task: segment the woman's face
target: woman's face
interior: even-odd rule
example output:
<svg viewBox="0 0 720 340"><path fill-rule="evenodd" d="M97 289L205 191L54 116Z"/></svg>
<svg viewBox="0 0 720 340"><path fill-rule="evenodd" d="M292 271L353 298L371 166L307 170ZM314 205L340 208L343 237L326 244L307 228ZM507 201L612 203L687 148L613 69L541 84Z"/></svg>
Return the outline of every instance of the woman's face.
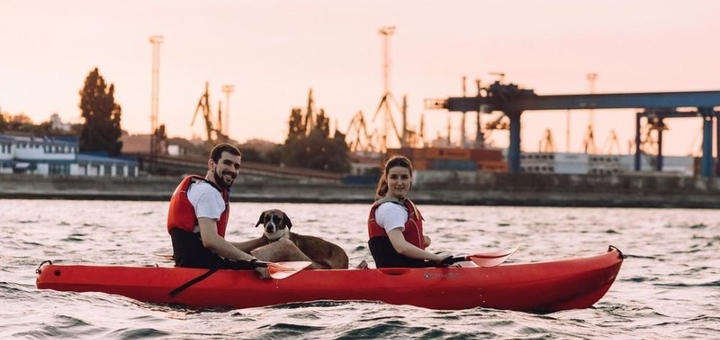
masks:
<svg viewBox="0 0 720 340"><path fill-rule="evenodd" d="M389 169L387 176L388 190L386 197L404 198L407 194L410 189L412 181L412 176L408 168L400 166L396 166Z"/></svg>

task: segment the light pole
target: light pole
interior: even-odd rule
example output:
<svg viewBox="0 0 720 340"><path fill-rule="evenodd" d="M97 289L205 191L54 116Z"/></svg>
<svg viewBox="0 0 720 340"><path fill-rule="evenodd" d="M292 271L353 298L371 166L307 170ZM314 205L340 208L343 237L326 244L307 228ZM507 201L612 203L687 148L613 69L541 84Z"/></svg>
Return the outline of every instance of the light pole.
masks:
<svg viewBox="0 0 720 340"><path fill-rule="evenodd" d="M151 121L150 144L151 163L150 170L154 172L156 169L156 164L160 146L159 136L157 136L158 122L159 72L159 63L160 45L163 41L163 35L154 35L149 38L149 40L152 45L152 79L151 102Z"/></svg>
<svg viewBox="0 0 720 340"><path fill-rule="evenodd" d="M385 152L387 149L387 138L388 130L391 124L396 133L402 147L406 147L405 138L405 128L403 125L403 133L401 136L398 132L392 117L392 112L390 108L390 102L392 99L392 94L390 90L390 83L389 74L391 61L390 58L390 38L394 35L395 27L393 26L388 26L379 28L378 33L383 36L383 97L373 119L373 121L382 108L384 108L383 129L380 148L381 152Z"/></svg>
<svg viewBox="0 0 720 340"><path fill-rule="evenodd" d="M234 90L235 89L234 85L228 84L221 86L223 92L226 94L226 106L225 117L226 115L224 131L225 135L229 138L230 120L229 121L230 113L230 95Z"/></svg>
<svg viewBox="0 0 720 340"><path fill-rule="evenodd" d="M590 115L588 129L586 138L585 143L585 153L596 153L594 137L594 109L590 108ZM589 73L585 76L589 82L590 86L590 94L595 94L595 82L597 78L597 73Z"/></svg>

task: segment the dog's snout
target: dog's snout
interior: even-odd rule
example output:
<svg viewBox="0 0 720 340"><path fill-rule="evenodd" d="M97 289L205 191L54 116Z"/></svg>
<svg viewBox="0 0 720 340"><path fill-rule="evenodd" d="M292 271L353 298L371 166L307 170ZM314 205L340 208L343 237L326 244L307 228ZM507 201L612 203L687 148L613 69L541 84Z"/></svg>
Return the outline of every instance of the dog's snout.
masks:
<svg viewBox="0 0 720 340"><path fill-rule="evenodd" d="M282 229L282 218L276 214L267 214L264 220L265 228L265 230L270 233L273 233L280 229Z"/></svg>
<svg viewBox="0 0 720 340"><path fill-rule="evenodd" d="M292 224L289 218L282 211L278 210L268 210L261 213L260 217L256 226L263 225L264 231L267 234L274 234L282 230L288 230L291 228Z"/></svg>
<svg viewBox="0 0 720 340"><path fill-rule="evenodd" d="M271 233L275 232L277 229L277 224L275 223L273 218L269 218L265 225L266 232L267 231Z"/></svg>

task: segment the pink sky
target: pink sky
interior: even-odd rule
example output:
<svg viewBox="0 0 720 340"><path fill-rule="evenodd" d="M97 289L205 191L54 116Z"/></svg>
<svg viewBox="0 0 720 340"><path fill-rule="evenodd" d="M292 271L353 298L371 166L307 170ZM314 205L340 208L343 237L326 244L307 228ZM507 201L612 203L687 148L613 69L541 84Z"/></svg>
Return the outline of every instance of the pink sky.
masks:
<svg viewBox="0 0 720 340"><path fill-rule="evenodd" d="M190 137L203 131L199 121L191 129L192 114L208 80L213 106L225 98L221 85L235 84L231 100L230 136L241 141L256 138L282 143L287 133L287 119L292 107L305 105L308 88L314 88L317 107L322 107L341 131L345 131L353 115L361 109L370 122L382 94L382 38L377 32L382 26L397 26L392 41L391 88L396 97L409 96L409 123L417 128L421 114L425 114L427 136L445 135L449 115L442 111L427 112L422 109L423 99L461 95L461 76L490 82L496 80L488 72L506 72L506 80L535 90L539 94L588 93L587 72L597 72L596 93L720 90L720 56L718 45L720 1L591 1L196 1L182 0L150 1L38 1L4 0L0 6L0 109L13 114L23 112L39 123L56 111L66 121L79 121L78 92L91 68L98 67L106 80L116 85L116 101L123 106L122 127L132 133L150 132L152 46L147 39L152 35L164 35L160 56L159 122L166 125L170 136ZM566 152L566 117L564 112L527 112L523 117L523 151L536 151L546 128L552 129L556 150ZM618 133L623 152L627 152L627 141L633 138L634 110L595 112L595 140L601 149L612 128ZM671 119L665 137L665 154L685 155L699 147L700 119ZM579 151L588 121L587 111L573 111L570 151ZM497 131L492 135L496 146L507 146L507 133ZM460 114L451 114L454 141L458 141ZM468 119L467 136L474 136L473 120ZM379 117L373 125L381 128Z"/></svg>

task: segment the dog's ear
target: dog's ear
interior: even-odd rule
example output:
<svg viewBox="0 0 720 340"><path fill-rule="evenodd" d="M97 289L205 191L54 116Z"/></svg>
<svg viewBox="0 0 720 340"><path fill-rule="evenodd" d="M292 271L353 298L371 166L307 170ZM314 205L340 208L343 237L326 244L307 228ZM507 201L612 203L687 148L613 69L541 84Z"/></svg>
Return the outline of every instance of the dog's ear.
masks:
<svg viewBox="0 0 720 340"><path fill-rule="evenodd" d="M283 216L285 226L290 230L292 226L292 223L290 219L287 215L288 214L284 214L284 218Z"/></svg>
<svg viewBox="0 0 720 340"><path fill-rule="evenodd" d="M263 219L265 215L265 212L262 212L255 227L259 226L259 225L263 224Z"/></svg>

